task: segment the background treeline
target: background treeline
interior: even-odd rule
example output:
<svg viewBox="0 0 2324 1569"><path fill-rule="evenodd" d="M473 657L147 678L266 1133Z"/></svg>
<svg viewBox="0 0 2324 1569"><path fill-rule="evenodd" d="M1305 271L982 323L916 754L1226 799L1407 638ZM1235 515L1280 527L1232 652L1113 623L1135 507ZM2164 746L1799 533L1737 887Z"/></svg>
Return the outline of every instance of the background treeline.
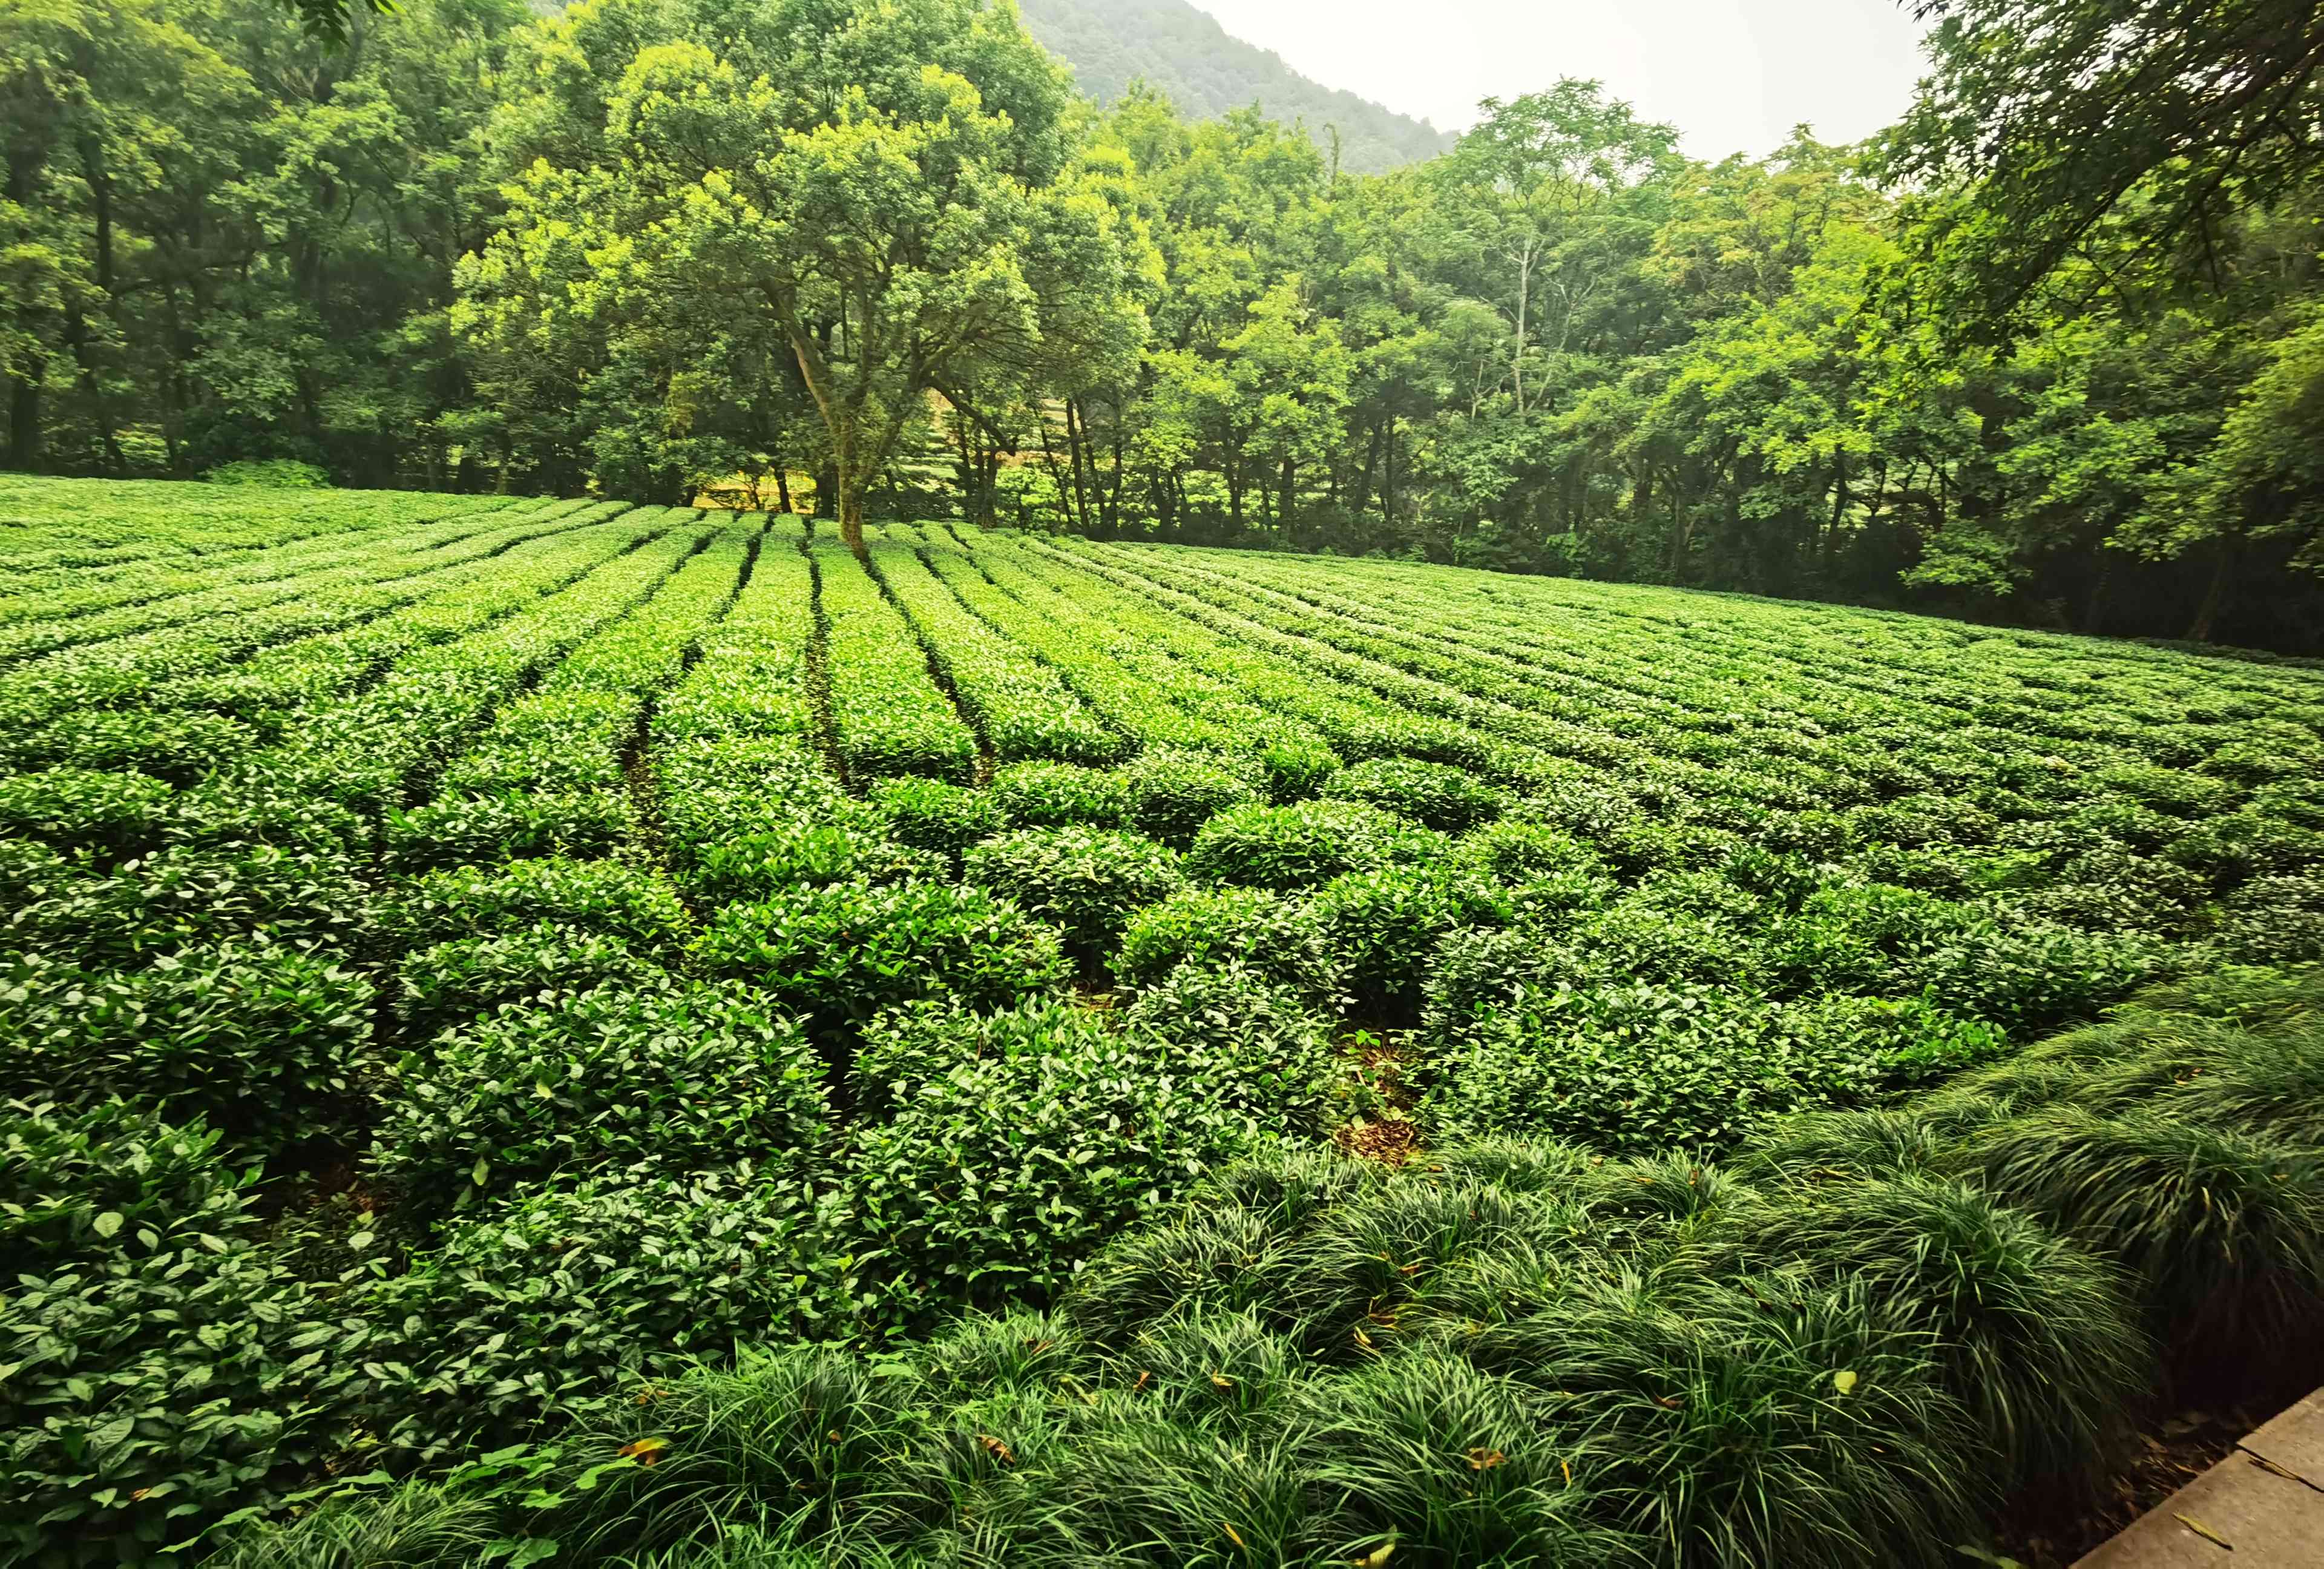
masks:
<svg viewBox="0 0 2324 1569"><path fill-rule="evenodd" d="M416 0L392 17L356 16L344 49L303 39L261 0L58 4L0 12L5 462L50 472L192 475L253 459L312 464L343 485L602 493L675 502L723 484L770 503L928 512L1098 534L1405 555L1519 570L1892 604L2089 630L2324 651L2324 307L2317 167L2324 23L2280 0L2182 28L2139 0L1966 0L1937 18L1932 77L1907 121L1868 149L1830 147L1803 130L1773 157L1703 164L1591 84L1567 82L1488 111L1452 152L1377 177L1335 169L1307 134L1246 110L1191 125L1157 93L1133 89L1102 112L1037 73L976 0L915 0L873 28L849 0L758 5L599 0L537 22L514 0ZM777 68L788 36L858 39L813 56ZM768 245L830 264L768 272Z"/></svg>

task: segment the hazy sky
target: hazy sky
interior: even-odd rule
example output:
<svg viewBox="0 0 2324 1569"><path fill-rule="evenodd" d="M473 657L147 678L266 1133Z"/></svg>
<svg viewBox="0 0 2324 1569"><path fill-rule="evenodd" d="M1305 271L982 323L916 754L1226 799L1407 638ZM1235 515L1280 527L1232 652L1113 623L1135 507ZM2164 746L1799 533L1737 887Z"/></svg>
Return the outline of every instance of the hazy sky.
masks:
<svg viewBox="0 0 2324 1569"><path fill-rule="evenodd" d="M1466 128L1480 97L1513 97L1567 76L1597 78L1647 117L1677 125L1689 153L1711 160L1739 150L1762 154L1780 144L1794 124L1806 120L1826 142L1854 141L1894 121L1905 107L1922 68L1918 27L1899 0L1193 0L1238 37L1275 51L1305 75L1451 129Z"/></svg>

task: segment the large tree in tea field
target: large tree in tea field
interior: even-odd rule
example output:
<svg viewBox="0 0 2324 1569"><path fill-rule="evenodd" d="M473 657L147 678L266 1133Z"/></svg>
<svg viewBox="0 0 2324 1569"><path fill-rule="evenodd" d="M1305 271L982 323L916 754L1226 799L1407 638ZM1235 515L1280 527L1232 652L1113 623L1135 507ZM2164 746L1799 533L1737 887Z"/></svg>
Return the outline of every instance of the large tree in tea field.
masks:
<svg viewBox="0 0 2324 1569"><path fill-rule="evenodd" d="M1144 322L1131 298L1124 217L1081 162L1065 76L1026 34L1004 0L592 0L540 26L516 95L493 127L496 152L511 170L507 226L464 271L464 323L502 367L502 392L516 401L588 399L593 383L618 383L605 417L659 425L651 438L677 442L739 398L808 411L817 465L835 484L842 534L859 546L863 500L909 427L930 417L931 393L966 401L993 383L1064 388L1137 350Z"/></svg>

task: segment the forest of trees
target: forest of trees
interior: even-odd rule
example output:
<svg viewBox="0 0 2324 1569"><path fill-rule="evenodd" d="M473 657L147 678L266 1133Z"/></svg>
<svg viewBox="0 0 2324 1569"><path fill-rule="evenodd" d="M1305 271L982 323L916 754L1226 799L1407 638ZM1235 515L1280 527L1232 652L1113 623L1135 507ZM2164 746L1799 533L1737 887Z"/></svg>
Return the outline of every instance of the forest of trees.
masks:
<svg viewBox="0 0 2324 1569"><path fill-rule="evenodd" d="M327 42L261 0L51 0L0 6L0 464L52 473L194 475L251 459L310 464L341 485L582 493L677 502L713 485L858 518L890 507L1108 535L1405 555L1502 568L1900 605L2067 628L2324 652L2324 18L2299 0L2209 5L2193 30L2163 0L1958 0L1932 6L1932 73L1904 121L1864 148L1823 145L1805 127L1772 157L1702 163L1595 84L1569 80L1485 109L1452 152L1376 177L1336 168L1306 133L1243 110L1194 125L1150 88L1097 109L1021 31L1013 7L971 0L591 0L539 20L518 0L410 0Z"/></svg>

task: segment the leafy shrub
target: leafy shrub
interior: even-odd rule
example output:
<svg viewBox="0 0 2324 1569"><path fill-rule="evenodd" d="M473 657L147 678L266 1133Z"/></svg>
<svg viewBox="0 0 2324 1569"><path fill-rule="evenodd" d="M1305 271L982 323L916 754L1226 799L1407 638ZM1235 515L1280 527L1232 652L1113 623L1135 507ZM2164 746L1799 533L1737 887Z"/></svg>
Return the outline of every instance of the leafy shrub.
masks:
<svg viewBox="0 0 2324 1569"><path fill-rule="evenodd" d="M1611 881L1595 848L1569 832L1546 823L1508 818L1489 824L1463 839L1459 848L1460 860L1509 889L1523 889L1571 883L1582 887L1608 888Z"/></svg>
<svg viewBox="0 0 2324 1569"><path fill-rule="evenodd" d="M1129 808L1130 781L1122 772L1047 761L1028 761L1010 765L996 772L990 790L1010 826L1021 828L1081 826L1112 829L1122 827Z"/></svg>
<svg viewBox="0 0 2324 1569"><path fill-rule="evenodd" d="M482 745L450 763L438 782L439 796L493 796L514 790L561 794L622 791L625 783L618 758L604 738L624 733L633 725L637 699L627 692L570 690L533 695Z"/></svg>
<svg viewBox="0 0 2324 1569"><path fill-rule="evenodd" d="M389 863L404 872L420 872L440 867L547 856L588 858L609 854L632 839L635 832L634 811L626 795L604 790L556 792L509 789L492 795L450 795L412 810L390 812L385 826Z"/></svg>
<svg viewBox="0 0 2324 1569"><path fill-rule="evenodd" d="M1444 851L1443 837L1416 828L1388 813L1359 803L1310 802L1284 807L1245 805L1220 813L1202 828L1189 853L1185 867L1189 876L1201 881L1285 891L1315 887L1350 872L1372 870L1393 863L1423 862Z"/></svg>
<svg viewBox="0 0 2324 1569"><path fill-rule="evenodd" d="M1093 971L1111 949L1133 913L1170 895L1179 887L1178 856L1163 844L1134 835L1069 827L1018 831L990 840L971 852L965 861L964 880L1008 898L1028 913L1060 928L1067 953Z"/></svg>
<svg viewBox="0 0 2324 1569"><path fill-rule="evenodd" d="M853 817L862 807L845 794L815 751L797 735L695 739L657 749L653 757L660 784L665 835L681 883L694 873L693 858L706 847L744 840L755 835L791 833L800 823Z"/></svg>
<svg viewBox="0 0 2324 1569"><path fill-rule="evenodd" d="M1405 758L1379 758L1348 768L1333 775L1323 792L1328 798L1362 802L1391 811L1431 828L1459 834L1497 817L1505 804L1501 793L1465 770Z"/></svg>
<svg viewBox="0 0 2324 1569"><path fill-rule="evenodd" d="M2080 932L2040 920L1998 920L1990 911L1905 890L1878 885L1836 884L1820 891L1773 929L1769 949L1771 976L1781 988L1794 992L1852 992L1895 996L1924 992L1946 1009L2026 1036L2087 1019L2155 976L2162 954L2151 938Z"/></svg>
<svg viewBox="0 0 2324 1569"><path fill-rule="evenodd" d="M745 1163L732 1171L677 1177L608 1178L537 1191L477 1210L450 1228L440 1249L415 1259L410 1271L364 1284L352 1304L375 1329L366 1346L365 1420L392 1445L431 1456L480 1435L515 1432L534 1422L569 1419L616 1377L669 1378L699 1358L724 1361L739 1345L841 1329L847 1324L847 1276L835 1210L801 1182L753 1173Z"/></svg>
<svg viewBox="0 0 2324 1569"><path fill-rule="evenodd" d="M696 946L696 956L707 969L756 983L782 1009L806 1015L819 1031L862 1022L885 1008L928 996L953 996L968 1009L999 1008L1056 991L1071 974L1055 931L1010 902L977 889L924 883L886 888L798 888L759 903L730 906L712 919Z"/></svg>
<svg viewBox="0 0 2324 1569"><path fill-rule="evenodd" d="M2263 877L2243 886L2221 904L2209 946L2225 960L2244 963L2300 963L2324 960L2324 875Z"/></svg>
<svg viewBox="0 0 2324 1569"><path fill-rule="evenodd" d="M622 862L546 858L484 867L460 867L433 872L397 888L376 909L374 919L383 935L403 946L424 946L460 937L507 934L546 922L621 939L640 954L669 960L679 956L691 934L691 920L666 877Z"/></svg>
<svg viewBox="0 0 2324 1569"><path fill-rule="evenodd" d="M7 935L14 945L95 968L133 964L168 952L241 936L317 947L347 947L361 930L369 903L347 855L260 844L238 844L226 846L173 845L100 873L76 867L60 875L53 864L42 869L27 900L12 910Z"/></svg>
<svg viewBox="0 0 2324 1569"><path fill-rule="evenodd" d="M1993 1055L2001 1044L1992 1030L1920 1001L1893 1002L1842 997L1802 1003L1772 1003L1706 988L1596 986L1578 991L1525 992L1512 1008L1486 1015L1430 1065L1429 1105L1445 1131L1464 1136L1517 1133L1571 1140L1612 1153L1733 1144L1766 1119L1806 1109L1863 1105L1930 1072L1930 1063L1958 1066Z"/></svg>
<svg viewBox="0 0 2324 1569"><path fill-rule="evenodd" d="M411 1038L420 1038L449 1026L466 1023L501 1005L521 1001L545 1001L604 986L650 986L667 975L667 968L617 937L545 921L502 935L451 940L412 953L398 967L398 1011Z"/></svg>
<svg viewBox="0 0 2324 1569"><path fill-rule="evenodd" d="M1211 753L1157 752L1143 755L1125 770L1127 781L1126 822L1134 831L1182 850L1215 815L1255 799L1259 790L1236 763Z"/></svg>
<svg viewBox="0 0 2324 1569"><path fill-rule="evenodd" d="M38 729L0 739L0 752L25 768L57 763L75 769L141 773L179 787L195 787L208 776L235 769L261 743L262 731L249 722L217 713L140 709L121 711L81 711Z"/></svg>
<svg viewBox="0 0 2324 1569"><path fill-rule="evenodd" d="M154 847L161 826L172 808L176 792L162 781L140 773L61 767L0 779L0 835L37 839L64 850L83 850L115 857Z"/></svg>
<svg viewBox="0 0 2324 1569"><path fill-rule="evenodd" d="M1001 831L1007 825L1001 803L989 792L933 780L907 778L881 780L869 798L883 817L888 834L901 844L944 856L950 867L957 869L963 854L972 845Z"/></svg>
<svg viewBox="0 0 2324 1569"><path fill-rule="evenodd" d="M209 484L269 489L326 489L331 485L327 471L317 466L288 458L239 459L212 467L202 475Z"/></svg>
<svg viewBox="0 0 2324 1569"><path fill-rule="evenodd" d="M88 971L27 955L0 975L1 1094L51 1098L74 1105L121 1099L181 1121L203 1119L235 1137L238 1148L277 1152L313 1140L350 1136L382 1063L372 1038L373 982L327 955L260 941L232 939L161 956L143 969Z"/></svg>
<svg viewBox="0 0 2324 1569"><path fill-rule="evenodd" d="M1401 1018L1416 1014L1429 960L1444 936L1460 926L1500 924L1511 912L1494 889L1443 868L1397 867L1344 874L1327 884L1314 896L1311 914L1325 946L1339 967L1341 985L1362 1011Z"/></svg>
<svg viewBox="0 0 2324 1569"><path fill-rule="evenodd" d="M1323 743L1299 740L1269 740L1259 751L1257 758L1265 780L1267 798L1278 807L1313 798L1342 765L1340 757Z"/></svg>
<svg viewBox="0 0 2324 1569"><path fill-rule="evenodd" d="M453 1031L404 1061L386 1098L372 1166L380 1177L424 1210L496 1195L548 1179L649 1171L676 1177L745 1158L770 1171L810 1165L825 1151L830 1124L822 1060L794 1022L770 1013L754 992L729 983L637 991L596 990L542 1006L510 1008L470 1028Z"/></svg>
<svg viewBox="0 0 2324 1569"><path fill-rule="evenodd" d="M1109 1029L1101 1018L1068 1004L1036 1001L992 1016L974 1016L952 1004L926 1004L879 1021L868 1031L854 1065L859 1103L870 1112L854 1128L852 1191L877 1240L895 1314L916 1318L941 1303L1034 1298L1064 1286L1078 1263L1136 1215L1175 1198L1204 1172L1272 1140L1274 1124L1222 1103L1209 1074L1159 1066L1148 1039Z"/></svg>
<svg viewBox="0 0 2324 1569"><path fill-rule="evenodd" d="M1190 887L1138 912L1128 921L1113 962L1114 974L1128 986L1152 986L1183 965L1200 970L1229 965L1242 965L1316 999L1337 995L1341 969L1306 902L1264 889Z"/></svg>
<svg viewBox="0 0 2324 1569"><path fill-rule="evenodd" d="M1319 1139L1327 1134L1344 1073L1330 1019L1298 994L1240 964L1181 965L1162 983L1140 994L1119 1017L1123 1033L1154 1044L1153 1061L1169 1072L1189 1075L1206 1084L1222 1106L1244 1112L1292 1135Z"/></svg>
<svg viewBox="0 0 2324 1569"><path fill-rule="evenodd" d="M315 1296L254 1239L258 1222L248 1184L220 1161L214 1131L170 1125L116 1103L70 1113L51 1105L11 1105L0 1138L0 1263L12 1283L0 1303L0 1425L10 1435L0 1450L0 1481L12 1503L0 1519L0 1540L23 1563L152 1563L240 1509L263 1509L342 1439L333 1416L335 1389L346 1376Z"/></svg>
<svg viewBox="0 0 2324 1569"><path fill-rule="evenodd" d="M956 868L953 858L940 852L912 848L888 836L883 826L848 816L837 819L807 820L702 847L693 858L694 870L686 885L696 899L709 906L768 899L794 887L860 883L884 885L916 881L948 881Z"/></svg>
<svg viewBox="0 0 2324 1569"><path fill-rule="evenodd" d="M263 845L322 857L346 854L367 858L374 848L374 826L360 813L323 797L296 771L249 768L183 791L177 799L177 809L165 827L165 838L173 846L212 851Z"/></svg>

